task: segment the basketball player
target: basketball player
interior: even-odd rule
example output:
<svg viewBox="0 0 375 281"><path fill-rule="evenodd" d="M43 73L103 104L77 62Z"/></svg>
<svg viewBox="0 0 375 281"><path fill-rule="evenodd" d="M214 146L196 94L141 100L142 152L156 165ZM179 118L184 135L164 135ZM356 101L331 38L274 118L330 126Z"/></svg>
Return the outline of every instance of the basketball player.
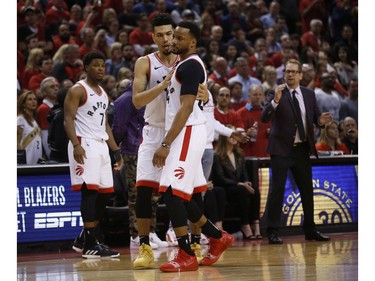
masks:
<svg viewBox="0 0 375 281"><path fill-rule="evenodd" d="M129 194L129 199L136 197L135 204L136 224L137 224L139 239L139 254L133 263L135 268L146 268L154 266L154 259L152 250L150 244L150 236L153 238L151 242L155 242L156 234L151 234L150 229L155 227L155 223L157 203L153 194L157 191L159 184L161 168L156 168L152 166L152 156L165 134L165 117L166 89L170 82L173 68L178 60L178 56L171 53L170 46L173 34L172 22L170 18L167 14L159 14L153 19L152 24L153 31L152 36L155 43L158 47L158 51L137 59L134 70L133 95L133 102L136 108L139 108L146 105L144 117L145 121L142 136L143 139L138 151L136 189L136 194ZM129 214L134 211L130 210L131 205L129 202Z"/></svg>
<svg viewBox="0 0 375 281"><path fill-rule="evenodd" d="M187 228L187 219L201 228L203 233L211 239L207 256L200 261L200 265L210 265L217 261L221 255L234 241L234 237L223 231L218 230L204 215L195 200L191 200L194 190L198 187L206 188L207 182L204 176L201 161L207 140L206 125L206 119L204 115L202 102L195 100L200 83L206 83L207 76L204 64L196 53L196 45L200 38L200 29L196 24L190 21L181 21L174 31L174 38L172 42L172 53L180 55L180 60L174 71L168 91L165 126L167 132L153 157L152 162L155 167L163 167L159 189L168 208L168 213L178 240L179 251L175 258L167 263L160 266L160 271L169 272L194 271L199 268L197 259L190 245Z"/></svg>
<svg viewBox="0 0 375 281"><path fill-rule="evenodd" d="M69 91L64 102L64 125L69 139L68 152L72 190L81 192L81 214L84 226L83 234L84 238L82 256L84 258L95 258L116 257L120 254L113 251L100 242L99 221L104 211L110 195L114 191L111 161L108 147L113 151L116 169L121 169L123 162L119 148L114 139L107 120L107 111L109 103L108 95L99 84L105 73L105 56L100 52L93 51L87 54L83 59L84 68L88 78L77 82Z"/></svg>
<svg viewBox="0 0 375 281"><path fill-rule="evenodd" d="M159 239L155 233L150 232L151 224L156 223L150 219L156 217L156 203L152 194L158 190L161 171L161 167L154 167L152 164L152 157L162 141L165 134L165 107L168 87L173 73L173 69L178 61L179 57L171 52L171 46L173 35L173 30L172 21L169 15L163 13L156 16L152 21L153 35L153 39L158 48L157 52L139 58L136 62L134 71L133 94L133 103L138 108L146 105L144 117L145 119L145 125L143 129L143 140L139 148L137 164L136 203L136 217L139 239L139 254L132 264L136 268L148 268L154 266L154 258L151 245L154 242L160 245ZM205 98L202 92L202 99ZM134 195L129 194L129 198ZM199 94L197 98L201 98Z"/></svg>

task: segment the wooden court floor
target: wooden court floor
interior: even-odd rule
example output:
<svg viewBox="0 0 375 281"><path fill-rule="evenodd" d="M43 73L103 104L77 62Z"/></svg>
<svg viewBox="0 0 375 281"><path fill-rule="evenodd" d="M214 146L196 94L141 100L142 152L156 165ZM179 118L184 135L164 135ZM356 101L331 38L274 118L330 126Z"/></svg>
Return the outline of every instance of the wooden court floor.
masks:
<svg viewBox="0 0 375 281"><path fill-rule="evenodd" d="M206 267L200 267L198 271L178 273L161 273L157 267L175 255L177 247L170 247L162 249L154 250L156 269L140 270L132 270L132 261L136 256L138 251L127 248L113 248L121 252L121 257L111 260L85 260L72 250L58 253L53 252L33 254L19 254L17 258L17 281L43 281L47 280L56 281L78 281L82 280L89 281L110 281L115 280L130 281L134 280L141 281L161 280L166 281L183 281L226 280L236 281L247 280L282 280L315 281L326 280L333 281L358 280L358 232L346 232L344 233L330 233L331 241L327 242L317 242L305 241L303 236L283 236L284 244L280 245L269 245L266 239L259 241L236 241L223 255L216 264ZM207 250L207 246L202 246L204 254Z"/></svg>

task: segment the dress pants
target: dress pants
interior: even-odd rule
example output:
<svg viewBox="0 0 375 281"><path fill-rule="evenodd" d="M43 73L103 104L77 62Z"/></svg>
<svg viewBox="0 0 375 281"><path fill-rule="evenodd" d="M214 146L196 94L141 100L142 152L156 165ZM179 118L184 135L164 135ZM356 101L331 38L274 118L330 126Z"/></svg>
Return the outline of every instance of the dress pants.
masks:
<svg viewBox="0 0 375 281"><path fill-rule="evenodd" d="M307 141L293 146L290 156L284 157L275 155L271 155L272 183L267 202L268 206L267 225L267 231L268 235L275 233L277 235L279 227L285 190L286 181L289 168L292 173L300 193L304 215L303 229L307 234L315 229L314 216L313 185L312 187L312 168Z"/></svg>

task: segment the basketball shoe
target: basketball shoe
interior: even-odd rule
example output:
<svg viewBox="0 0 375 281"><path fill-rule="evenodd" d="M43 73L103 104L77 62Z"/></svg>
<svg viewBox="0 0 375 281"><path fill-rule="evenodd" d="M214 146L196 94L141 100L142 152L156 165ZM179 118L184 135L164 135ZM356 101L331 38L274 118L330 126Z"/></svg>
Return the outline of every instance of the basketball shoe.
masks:
<svg viewBox="0 0 375 281"><path fill-rule="evenodd" d="M135 260L133 262L133 267L136 269L146 268L150 268L154 266L154 257L152 249L149 245L142 243L142 244L139 248L139 253Z"/></svg>
<svg viewBox="0 0 375 281"><path fill-rule="evenodd" d="M83 251L84 235L84 231L83 228L79 235L78 234L73 243L72 249L79 253L81 253Z"/></svg>
<svg viewBox="0 0 375 281"><path fill-rule="evenodd" d="M107 246L103 244L99 243L98 243L90 248L83 248L82 255L83 258L91 259L100 258L114 258L120 256L120 253L117 252L112 250Z"/></svg>
<svg viewBox="0 0 375 281"><path fill-rule="evenodd" d="M215 263L220 257L225 250L232 245L235 240L235 238L231 235L226 232L227 231L222 231L222 237L217 239L210 238L209 249L207 255L203 258L199 264L203 266L211 265Z"/></svg>
<svg viewBox="0 0 375 281"><path fill-rule="evenodd" d="M191 243L191 248L195 254L197 259L197 262L200 263L200 262L203 258L201 249L201 245L196 243L192 244Z"/></svg>
<svg viewBox="0 0 375 281"><path fill-rule="evenodd" d="M188 254L183 250L180 247L179 250L176 256L172 260L167 263L160 266L160 270L164 272L177 272L190 271L194 271L198 270L199 267L196 256L192 256Z"/></svg>

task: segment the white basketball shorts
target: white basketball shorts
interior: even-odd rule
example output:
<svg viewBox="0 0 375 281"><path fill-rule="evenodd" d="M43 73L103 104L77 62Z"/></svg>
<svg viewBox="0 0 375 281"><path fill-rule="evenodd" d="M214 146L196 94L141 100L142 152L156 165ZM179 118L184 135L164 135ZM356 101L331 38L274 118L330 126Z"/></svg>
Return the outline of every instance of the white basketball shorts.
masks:
<svg viewBox="0 0 375 281"><path fill-rule="evenodd" d="M85 150L86 156L84 160L84 164L80 164L76 162L73 156L73 145L69 140L68 149L68 153L70 168L70 173L72 188L72 190L76 191L80 190L83 183L86 183L87 189L92 190L96 190L102 193L110 193L114 191L113 184L113 178L111 162L108 145L105 140L101 140L86 138L80 138L81 146Z"/></svg>

